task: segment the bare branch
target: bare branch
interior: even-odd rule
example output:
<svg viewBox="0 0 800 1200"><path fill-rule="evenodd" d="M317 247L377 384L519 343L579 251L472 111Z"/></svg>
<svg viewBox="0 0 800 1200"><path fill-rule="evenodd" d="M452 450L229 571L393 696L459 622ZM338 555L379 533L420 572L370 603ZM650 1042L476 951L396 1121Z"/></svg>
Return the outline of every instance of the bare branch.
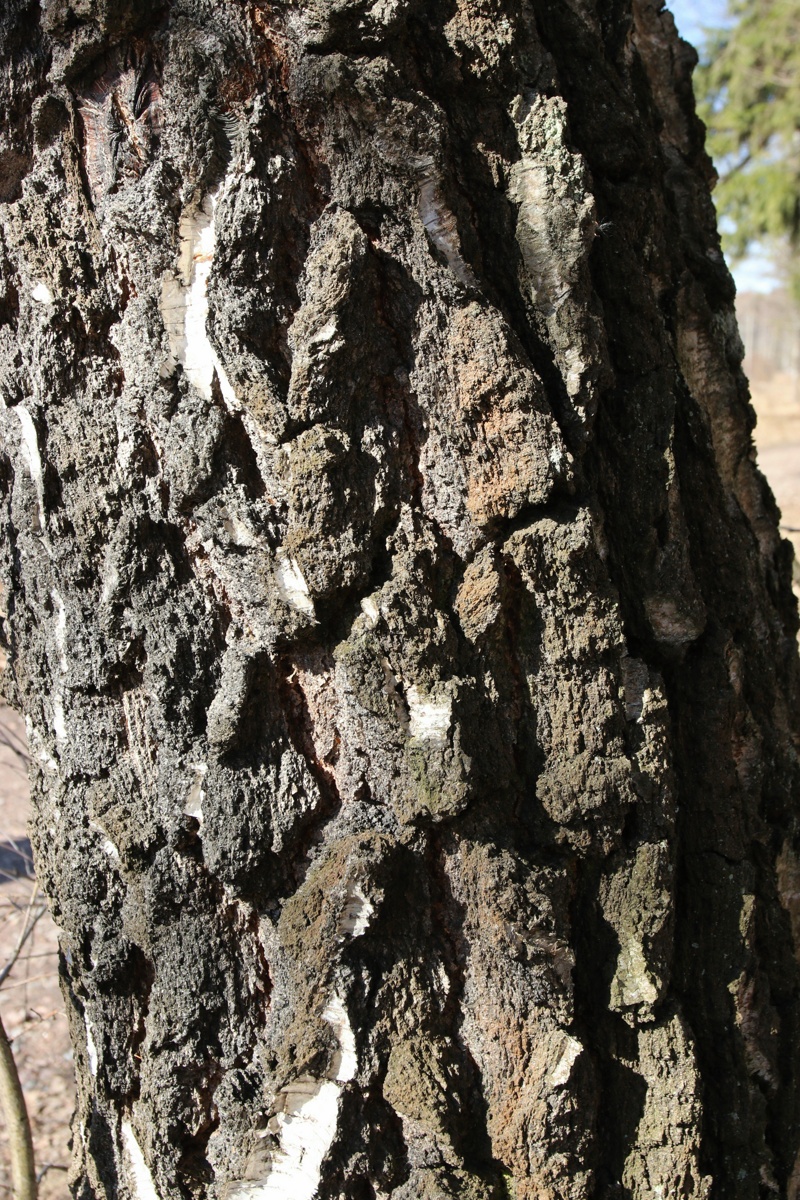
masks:
<svg viewBox="0 0 800 1200"><path fill-rule="evenodd" d="M0 1106L3 1112L10 1145L13 1194L16 1200L36 1200L37 1185L30 1123L14 1057L0 1015Z"/></svg>
<svg viewBox="0 0 800 1200"><path fill-rule="evenodd" d="M39 891L37 883L34 887L26 913L22 929L16 946L9 960L0 971L0 987L2 987L20 956L21 951L34 930L38 922L46 911L46 904L40 901L39 909L33 910Z"/></svg>
<svg viewBox="0 0 800 1200"><path fill-rule="evenodd" d="M4 991L7 992L18 988L25 987L34 982L44 979L52 979L52 972L45 972L19 980L13 983L8 984L4 987Z"/></svg>

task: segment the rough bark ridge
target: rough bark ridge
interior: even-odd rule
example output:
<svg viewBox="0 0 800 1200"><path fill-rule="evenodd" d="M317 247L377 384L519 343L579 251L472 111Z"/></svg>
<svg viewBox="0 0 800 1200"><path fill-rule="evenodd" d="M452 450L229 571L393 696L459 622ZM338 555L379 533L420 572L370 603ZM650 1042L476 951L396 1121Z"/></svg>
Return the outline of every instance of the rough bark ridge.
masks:
<svg viewBox="0 0 800 1200"><path fill-rule="evenodd" d="M80 1088L72 1185L77 1198L536 1198L797 1197L800 883L797 819L797 619L773 501L754 464L731 281L720 256L690 81L693 59L658 0L315 0L301 6L232 0L6 0L0 20L6 68L0 82L0 408L6 690L27 715L35 758L37 864L59 921Z"/></svg>

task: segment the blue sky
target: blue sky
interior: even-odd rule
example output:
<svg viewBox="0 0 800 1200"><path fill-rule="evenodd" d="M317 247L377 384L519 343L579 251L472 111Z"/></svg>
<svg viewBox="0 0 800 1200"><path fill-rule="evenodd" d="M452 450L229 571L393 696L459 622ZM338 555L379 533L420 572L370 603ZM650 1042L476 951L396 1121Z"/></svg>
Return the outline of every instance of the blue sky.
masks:
<svg viewBox="0 0 800 1200"><path fill-rule="evenodd" d="M725 0L668 0L668 6L674 16L679 31L685 39L695 44L702 40L703 27L717 25L723 22L727 6Z"/></svg>
<svg viewBox="0 0 800 1200"><path fill-rule="evenodd" d="M682 37L696 45L702 42L704 28L724 23L727 7L727 0L667 0L669 8L673 14L678 29ZM731 268L739 291L769 291L781 284L769 259L752 252L746 259Z"/></svg>

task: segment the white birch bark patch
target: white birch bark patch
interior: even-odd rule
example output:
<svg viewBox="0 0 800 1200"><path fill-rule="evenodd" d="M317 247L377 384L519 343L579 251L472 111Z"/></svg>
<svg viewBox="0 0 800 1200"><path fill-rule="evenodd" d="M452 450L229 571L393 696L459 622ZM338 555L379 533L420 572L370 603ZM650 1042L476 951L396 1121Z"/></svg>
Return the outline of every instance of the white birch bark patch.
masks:
<svg viewBox="0 0 800 1200"><path fill-rule="evenodd" d="M183 214L180 224L181 247L175 274L165 276L162 285L161 313L168 334L173 363L180 363L191 382L206 399L212 399L213 378L216 372L223 398L230 411L238 410L238 401L220 360L207 335L208 305L207 289L215 252L215 212L220 190L207 195L200 206Z"/></svg>
<svg viewBox="0 0 800 1200"><path fill-rule="evenodd" d="M314 617L314 605L309 592L308 586L297 561L279 552L275 566L275 578L280 596L289 606L309 616Z"/></svg>
<svg viewBox="0 0 800 1200"><path fill-rule="evenodd" d="M122 1121L121 1126L121 1134L123 1145L127 1155L129 1167L128 1174L130 1190L135 1200L160 1200L153 1178L129 1121Z"/></svg>
<svg viewBox="0 0 800 1200"><path fill-rule="evenodd" d="M409 731L412 742L433 746L446 746L452 721L452 698L448 695L437 697L423 693L415 684L406 689L406 696L409 712Z"/></svg>

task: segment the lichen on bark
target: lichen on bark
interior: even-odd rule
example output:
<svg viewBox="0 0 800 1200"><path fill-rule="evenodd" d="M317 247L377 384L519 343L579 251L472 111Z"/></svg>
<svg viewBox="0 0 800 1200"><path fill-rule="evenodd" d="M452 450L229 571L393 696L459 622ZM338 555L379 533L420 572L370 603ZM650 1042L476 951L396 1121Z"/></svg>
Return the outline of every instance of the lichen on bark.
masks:
<svg viewBox="0 0 800 1200"><path fill-rule="evenodd" d="M379 1198L795 1197L798 1189L797 619L774 502L755 465L731 281L720 254L690 79L693 58L659 0L436 0L319 0L306 4L9 0L0 18L6 70L0 82L0 393L4 690L26 715L34 758L36 865L58 921L79 1088L71 1185L76 1198Z"/></svg>

